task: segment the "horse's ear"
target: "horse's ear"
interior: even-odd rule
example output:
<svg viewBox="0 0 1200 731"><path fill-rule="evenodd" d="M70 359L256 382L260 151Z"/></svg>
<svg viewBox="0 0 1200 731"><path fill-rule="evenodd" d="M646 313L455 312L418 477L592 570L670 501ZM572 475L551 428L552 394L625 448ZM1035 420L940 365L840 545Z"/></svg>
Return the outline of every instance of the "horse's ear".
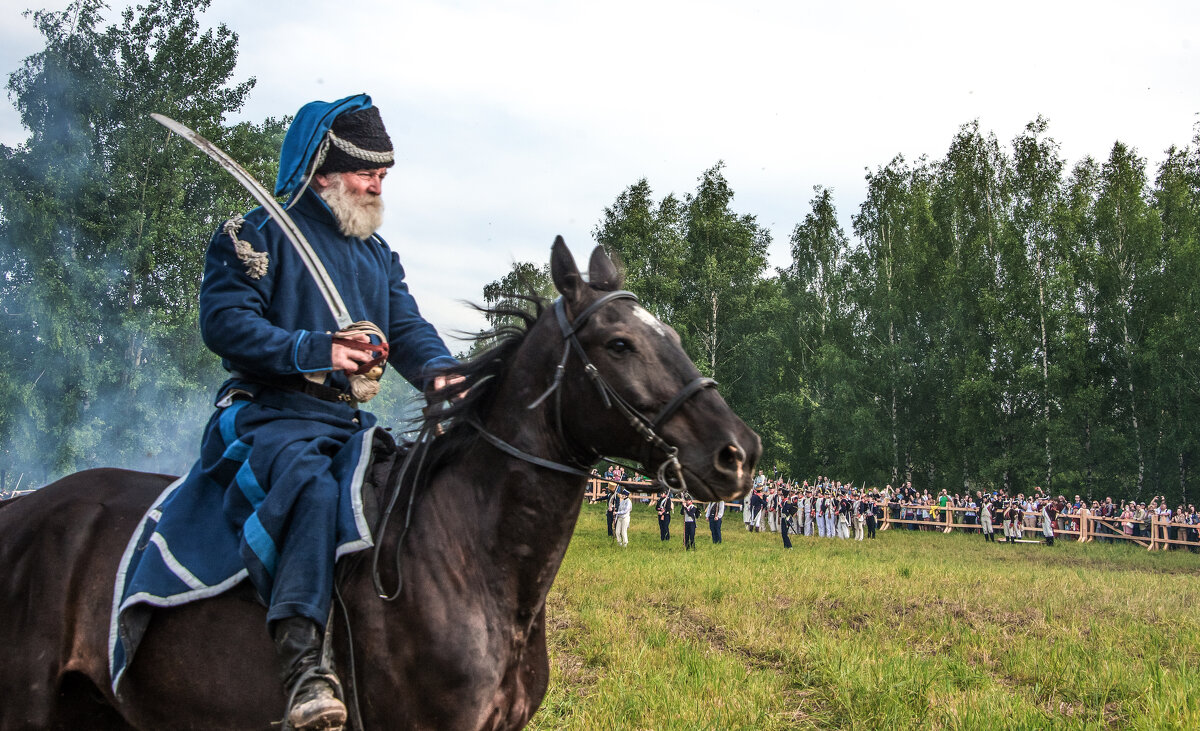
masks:
<svg viewBox="0 0 1200 731"><path fill-rule="evenodd" d="M618 267L614 263L602 246L597 246L592 252L589 263L589 284L594 288L606 291L615 291L621 289L623 282L623 275Z"/></svg>
<svg viewBox="0 0 1200 731"><path fill-rule="evenodd" d="M561 236L557 236L552 247L551 266L552 279L557 290L563 295L567 302L577 301L585 286L583 282L574 259Z"/></svg>

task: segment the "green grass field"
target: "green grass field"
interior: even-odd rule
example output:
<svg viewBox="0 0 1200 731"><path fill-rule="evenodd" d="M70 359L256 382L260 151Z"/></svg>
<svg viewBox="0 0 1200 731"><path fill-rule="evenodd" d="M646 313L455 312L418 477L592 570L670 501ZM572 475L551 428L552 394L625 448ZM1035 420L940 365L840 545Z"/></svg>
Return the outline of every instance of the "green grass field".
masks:
<svg viewBox="0 0 1200 731"><path fill-rule="evenodd" d="M672 519L672 542L661 544L650 508L635 505L628 548L619 548L606 536L603 506L584 506L575 535L548 600L547 616L552 672L550 688L531 729L646 729L943 728L1032 729L1067 728L1200 729L1200 556L1183 551L1149 553L1129 546L1059 542L1055 545L985 543L980 536L888 530L872 543L797 537L794 550L784 551L779 535L745 533L738 512L726 516L723 545L711 544L706 521L697 528L697 550L684 553L680 515Z"/></svg>

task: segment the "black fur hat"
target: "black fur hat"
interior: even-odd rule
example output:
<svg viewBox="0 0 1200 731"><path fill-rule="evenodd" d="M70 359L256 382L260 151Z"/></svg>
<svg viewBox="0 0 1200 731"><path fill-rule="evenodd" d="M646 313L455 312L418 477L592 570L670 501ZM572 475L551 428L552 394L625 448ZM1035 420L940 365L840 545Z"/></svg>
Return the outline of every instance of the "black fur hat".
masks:
<svg viewBox="0 0 1200 731"><path fill-rule="evenodd" d="M325 174L374 169L394 166L393 146L384 126L378 108L373 106L359 111L342 114L335 119L327 136L327 152L323 161L315 172Z"/></svg>

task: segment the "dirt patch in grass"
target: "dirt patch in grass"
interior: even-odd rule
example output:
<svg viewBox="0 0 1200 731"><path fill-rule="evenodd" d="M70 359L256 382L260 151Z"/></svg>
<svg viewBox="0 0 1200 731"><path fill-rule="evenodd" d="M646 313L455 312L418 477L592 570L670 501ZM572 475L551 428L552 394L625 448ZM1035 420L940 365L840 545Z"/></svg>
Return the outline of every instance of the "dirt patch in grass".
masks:
<svg viewBox="0 0 1200 731"><path fill-rule="evenodd" d="M582 658L568 651L558 649L553 656L553 662L560 675L560 692L573 696L582 700L590 696L593 692L596 682L595 673L590 671Z"/></svg>
<svg viewBox="0 0 1200 731"><path fill-rule="evenodd" d="M746 663L748 670L767 670L780 673L784 668L784 659L778 652L762 651L742 646L732 641L725 629L703 614L684 606L663 602L655 602L650 605L656 613L666 617L669 633L680 639L696 641L708 646L713 651L724 654L731 654L741 657Z"/></svg>
<svg viewBox="0 0 1200 731"><path fill-rule="evenodd" d="M788 689L783 692L783 705L791 709L781 714L790 728L816 728L820 726L816 717L808 711L816 704L815 692L808 689Z"/></svg>
<svg viewBox="0 0 1200 731"><path fill-rule="evenodd" d="M552 613L547 609L545 622L546 624L546 631L548 636L556 635L570 628L572 625L569 614L562 608L559 608Z"/></svg>
<svg viewBox="0 0 1200 731"><path fill-rule="evenodd" d="M952 600L935 598L927 599L910 598L887 610L891 617L906 618L921 622L932 623L947 619L956 624L975 628L990 627L996 628L1006 635L1037 633L1038 628L1047 628L1044 616L1036 607L1030 606L1014 610L995 606L971 604Z"/></svg>
<svg viewBox="0 0 1200 731"><path fill-rule="evenodd" d="M576 652L570 641L571 630L578 627L573 614L562 596L552 592L547 599L545 622L546 637L552 670L558 672L559 676L556 686L557 691L582 700L592 695L598 679L594 668L589 668L586 659Z"/></svg>
<svg viewBox="0 0 1200 731"><path fill-rule="evenodd" d="M1043 570L1050 568L1062 568L1093 569L1102 573L1126 573L1168 575L1200 575L1200 565L1170 564L1155 561L1145 557L1145 549L1129 547L1130 554L1127 558L1119 555L1082 555L1065 551L1056 551L1049 553L1042 551L1029 551L1025 553L1003 556L1005 563L1025 563Z"/></svg>

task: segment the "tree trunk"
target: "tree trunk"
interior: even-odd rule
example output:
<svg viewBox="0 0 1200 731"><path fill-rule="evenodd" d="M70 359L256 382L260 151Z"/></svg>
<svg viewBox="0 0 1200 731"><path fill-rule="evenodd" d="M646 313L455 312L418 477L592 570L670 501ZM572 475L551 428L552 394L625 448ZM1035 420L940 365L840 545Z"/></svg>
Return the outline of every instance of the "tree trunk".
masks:
<svg viewBox="0 0 1200 731"><path fill-rule="evenodd" d="M896 387L893 385L892 391L891 410L891 429L893 461L891 473L892 477L892 484L895 485L899 475L899 457L898 434L897 401Z"/></svg>
<svg viewBox="0 0 1200 731"><path fill-rule="evenodd" d="M1093 456L1091 446L1091 421L1090 416L1085 423L1085 444L1084 442L1086 465L1085 471L1084 488L1086 496L1090 499L1092 494L1093 470Z"/></svg>
<svg viewBox="0 0 1200 731"><path fill-rule="evenodd" d="M1187 487L1187 466L1184 454L1181 450L1178 454L1179 475L1180 485L1180 500L1182 504L1188 504Z"/></svg>
<svg viewBox="0 0 1200 731"><path fill-rule="evenodd" d="M1132 348L1127 321L1127 317L1123 313L1122 318L1123 335L1130 410L1138 465L1135 492L1135 498L1140 500L1143 495L1145 466L1142 444L1137 413L1136 394L1133 378L1132 357Z"/></svg>
<svg viewBox="0 0 1200 731"><path fill-rule="evenodd" d="M718 339L717 330L718 306L718 297L715 291L711 295L711 316L709 340L709 362L710 372L715 376L716 372L717 354Z"/></svg>
<svg viewBox="0 0 1200 731"><path fill-rule="evenodd" d="M1038 283L1039 309L1042 361L1043 409L1043 425L1045 432L1044 441L1046 465L1045 482L1045 490L1050 494L1053 465L1053 457L1051 448L1050 407L1051 399L1048 372L1048 342L1046 328L1046 319L1045 288L1043 268L1043 252L1038 248L1036 260L1036 264Z"/></svg>
<svg viewBox="0 0 1200 731"><path fill-rule="evenodd" d="M891 408L890 412L891 422L892 454L893 458L892 471L892 484L896 484L899 476L898 418L897 411L897 388L898 374L897 359L895 349L895 326L892 296L893 262L892 242L889 227L884 226L881 232L881 236L886 248L886 257L884 263L887 296L886 305L888 312L888 350L891 375Z"/></svg>

